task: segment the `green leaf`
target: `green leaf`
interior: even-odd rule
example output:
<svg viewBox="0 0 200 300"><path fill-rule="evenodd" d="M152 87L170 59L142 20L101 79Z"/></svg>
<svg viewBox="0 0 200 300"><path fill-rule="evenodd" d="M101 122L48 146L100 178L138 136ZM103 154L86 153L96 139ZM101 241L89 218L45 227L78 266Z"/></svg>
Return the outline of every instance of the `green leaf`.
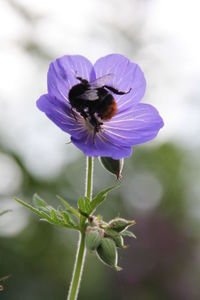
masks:
<svg viewBox="0 0 200 300"><path fill-rule="evenodd" d="M50 220L52 219L41 218L40 221L50 223L48 224L55 225L55 223Z"/></svg>
<svg viewBox="0 0 200 300"><path fill-rule="evenodd" d="M78 218L70 213L71 212L67 211L65 212L68 213L70 220L70 224L72 224L74 226L78 226L79 228L79 226L80 217Z"/></svg>
<svg viewBox="0 0 200 300"><path fill-rule="evenodd" d="M89 214L91 211L91 202L89 198L87 197L85 197L85 211Z"/></svg>
<svg viewBox="0 0 200 300"><path fill-rule="evenodd" d="M14 199L19 203L27 208L34 213L48 220L49 221L51 221L51 219L49 215L44 212L43 212L36 208L32 206L18 198L15 197Z"/></svg>
<svg viewBox="0 0 200 300"><path fill-rule="evenodd" d="M70 218L67 212L66 211L62 211L61 214L62 215L64 220L66 224L70 224Z"/></svg>
<svg viewBox="0 0 200 300"><path fill-rule="evenodd" d="M80 217L80 215L77 210L73 208L70 204L67 204L69 203L60 196L58 195L56 196L57 198L62 204L65 208L78 217Z"/></svg>
<svg viewBox="0 0 200 300"><path fill-rule="evenodd" d="M50 215L43 211L39 211L39 209L37 215L38 213L38 215L47 219L50 219Z"/></svg>
<svg viewBox="0 0 200 300"><path fill-rule="evenodd" d="M54 209L52 209L51 212L50 216L52 220L52 221L57 222L59 221L56 213Z"/></svg>
<svg viewBox="0 0 200 300"><path fill-rule="evenodd" d="M81 215L87 218L88 218L92 210L91 206L91 202L89 198L87 197L80 197L78 200L78 208Z"/></svg>
<svg viewBox="0 0 200 300"><path fill-rule="evenodd" d="M39 208L44 207L45 207L49 204L45 203L47 202L43 200L38 194L34 194L33 197L33 202L35 206Z"/></svg>
<svg viewBox="0 0 200 300"><path fill-rule="evenodd" d="M39 211L42 211L46 212L49 216L51 214L51 210L54 208L52 206L48 205L48 203L41 198L38 194L34 194L33 197L33 203L35 207L39 209Z"/></svg>
<svg viewBox="0 0 200 300"><path fill-rule="evenodd" d="M79 211L81 215L82 216L86 218L89 218L89 214L79 209Z"/></svg>
<svg viewBox="0 0 200 300"><path fill-rule="evenodd" d="M60 214L61 214L65 222L71 225L71 226L75 226L77 227L79 225L78 220L74 215L75 214L73 214L69 211L60 210Z"/></svg>
<svg viewBox="0 0 200 300"><path fill-rule="evenodd" d="M121 235L134 238L137 238L134 233L128 230L124 230L126 231L121 232Z"/></svg>
<svg viewBox="0 0 200 300"><path fill-rule="evenodd" d="M79 226L74 224L70 219L66 219L66 215L65 217L57 210L50 206L46 206L48 207L48 211L43 211L44 207L38 208L36 208L32 206L18 198L15 198L16 201L24 206L34 213L38 215L43 219L40 220L44 221L44 220L49 222L49 223L77 230L79 230Z"/></svg>
<svg viewBox="0 0 200 300"><path fill-rule="evenodd" d="M35 208L27 203L16 197L14 199L19 203L27 208L33 212L33 213L40 214L40 211L36 208Z"/></svg>
<svg viewBox="0 0 200 300"><path fill-rule="evenodd" d="M112 186L100 192L95 196L91 202L91 207L90 214L95 211L98 206L105 200L108 192L114 189L119 187L119 185L115 186Z"/></svg>
<svg viewBox="0 0 200 300"><path fill-rule="evenodd" d="M85 212L85 203L83 198L81 196L78 200L78 207L81 211Z"/></svg>

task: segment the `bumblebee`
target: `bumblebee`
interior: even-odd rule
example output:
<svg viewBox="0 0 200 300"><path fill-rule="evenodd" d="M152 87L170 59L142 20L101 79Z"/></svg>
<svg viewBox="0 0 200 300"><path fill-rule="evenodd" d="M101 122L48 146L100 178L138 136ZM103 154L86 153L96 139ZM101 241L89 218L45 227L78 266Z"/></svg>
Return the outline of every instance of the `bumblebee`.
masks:
<svg viewBox="0 0 200 300"><path fill-rule="evenodd" d="M76 77L80 82L72 87L69 92L68 98L70 103L72 107L72 113L76 119L73 109L80 113L80 114L84 119L89 121L89 122L94 128L94 135L100 131L102 125L104 120L109 120L116 114L117 110L117 105L115 100L112 94L113 93L117 95L123 95L129 93L131 89L127 92L119 91L113 87L107 84L112 78L112 74L108 74L99 78L92 82L88 82L88 81L80 77Z"/></svg>

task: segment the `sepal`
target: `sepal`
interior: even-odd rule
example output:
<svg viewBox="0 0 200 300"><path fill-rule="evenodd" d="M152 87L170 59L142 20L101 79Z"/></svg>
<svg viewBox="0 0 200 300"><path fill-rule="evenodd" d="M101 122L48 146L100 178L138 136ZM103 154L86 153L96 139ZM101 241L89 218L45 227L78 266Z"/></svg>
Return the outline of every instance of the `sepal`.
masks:
<svg viewBox="0 0 200 300"><path fill-rule="evenodd" d="M94 227L88 226L86 230L86 246L89 251L94 251L98 248L100 244L104 234L103 230L97 227Z"/></svg>
<svg viewBox="0 0 200 300"><path fill-rule="evenodd" d="M137 238L135 234L132 232L128 230L124 230L126 231L121 232L121 235L125 237L131 237L136 239Z"/></svg>
<svg viewBox="0 0 200 300"><path fill-rule="evenodd" d="M120 233L117 232L113 230L108 228L109 229L105 229L105 236L110 237L115 243L117 248L125 249L128 247L124 245L124 240Z"/></svg>
<svg viewBox="0 0 200 300"><path fill-rule="evenodd" d="M100 161L102 166L110 173L116 176L117 178L117 180L121 181L122 177L122 175L121 175L124 163L124 159L119 159L117 160L110 157L99 157L99 161Z"/></svg>
<svg viewBox="0 0 200 300"><path fill-rule="evenodd" d="M128 236L129 237L135 237L133 233L127 230L127 228L136 222L132 220L127 220L119 217L115 218L108 223L104 221L100 215L97 216L91 215L88 218L86 225L87 226L86 231L86 246L88 250L92 251L96 250L97 257L104 263L114 268L118 271L122 269L117 266L118 260L118 248L123 250L127 248L124 244L124 237Z"/></svg>
<svg viewBox="0 0 200 300"><path fill-rule="evenodd" d="M101 261L107 265L114 268L115 268L118 272L121 268L117 266L118 260L118 255L115 243L112 239L108 238L103 238L98 248L97 249L97 254Z"/></svg>
<svg viewBox="0 0 200 300"><path fill-rule="evenodd" d="M109 228L117 232L121 232L125 230L129 227L135 224L136 222L133 220L128 220L121 218L118 217L114 219L109 222L108 227Z"/></svg>

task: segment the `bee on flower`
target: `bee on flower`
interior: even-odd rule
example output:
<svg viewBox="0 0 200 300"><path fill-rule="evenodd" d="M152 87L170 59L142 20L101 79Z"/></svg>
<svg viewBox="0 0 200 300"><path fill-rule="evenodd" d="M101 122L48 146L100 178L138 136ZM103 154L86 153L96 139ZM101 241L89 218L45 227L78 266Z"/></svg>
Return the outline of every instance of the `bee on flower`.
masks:
<svg viewBox="0 0 200 300"><path fill-rule="evenodd" d="M93 66L89 60L82 56L78 55L68 55L58 58L50 64L48 75L48 93L41 96L37 102L37 107L46 114L48 118L54 122L60 128L71 136L71 142L81 150L88 156L99 156L110 157L114 159L118 159L131 156L133 146L147 142L154 139L163 125L163 121L158 112L151 104L145 104L140 102L145 92L146 83L144 75L139 66L120 54L111 54L97 60Z"/></svg>

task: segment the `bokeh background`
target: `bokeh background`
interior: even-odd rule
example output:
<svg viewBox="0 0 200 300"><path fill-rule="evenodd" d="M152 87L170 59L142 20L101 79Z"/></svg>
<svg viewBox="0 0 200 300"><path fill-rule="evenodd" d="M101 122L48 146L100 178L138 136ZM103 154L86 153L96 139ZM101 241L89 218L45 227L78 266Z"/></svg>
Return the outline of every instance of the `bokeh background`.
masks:
<svg viewBox="0 0 200 300"><path fill-rule="evenodd" d="M98 212L103 214L105 221L118 215L136 220L137 224L134 230L138 240L128 240L129 248L119 253L119 265L123 267L123 271L118 273L101 264L95 256L87 255L86 264L79 299L132 300L196 300L200 299L200 167L199 153L200 139L199 121L200 109L199 99L200 93L200 62L199 58L200 48L199 34L200 22L199 14L200 4L198 0L108 0L48 0L0 0L0 212L8 208L12 211L0 217L0 278L10 274L10 278L3 282L4 289L0 294L1 300L46 300L65 299L72 271L78 237L76 233L43 223L13 200L14 195L30 202L35 191L53 205L59 205L54 197L58 194L66 198L73 206L78 198L84 191L85 156L71 144L67 144L69 137L58 128L36 109L35 103L39 95L46 92L46 74L50 61L65 54L82 54L94 62L98 58L109 53L122 53L140 65L145 74L147 82L147 91L143 100L156 106L164 119L165 125L156 140L135 148L133 156L125 161L122 184L120 189L110 194L107 201ZM95 168L94 192L115 183L115 178L105 172L96 159Z"/></svg>

